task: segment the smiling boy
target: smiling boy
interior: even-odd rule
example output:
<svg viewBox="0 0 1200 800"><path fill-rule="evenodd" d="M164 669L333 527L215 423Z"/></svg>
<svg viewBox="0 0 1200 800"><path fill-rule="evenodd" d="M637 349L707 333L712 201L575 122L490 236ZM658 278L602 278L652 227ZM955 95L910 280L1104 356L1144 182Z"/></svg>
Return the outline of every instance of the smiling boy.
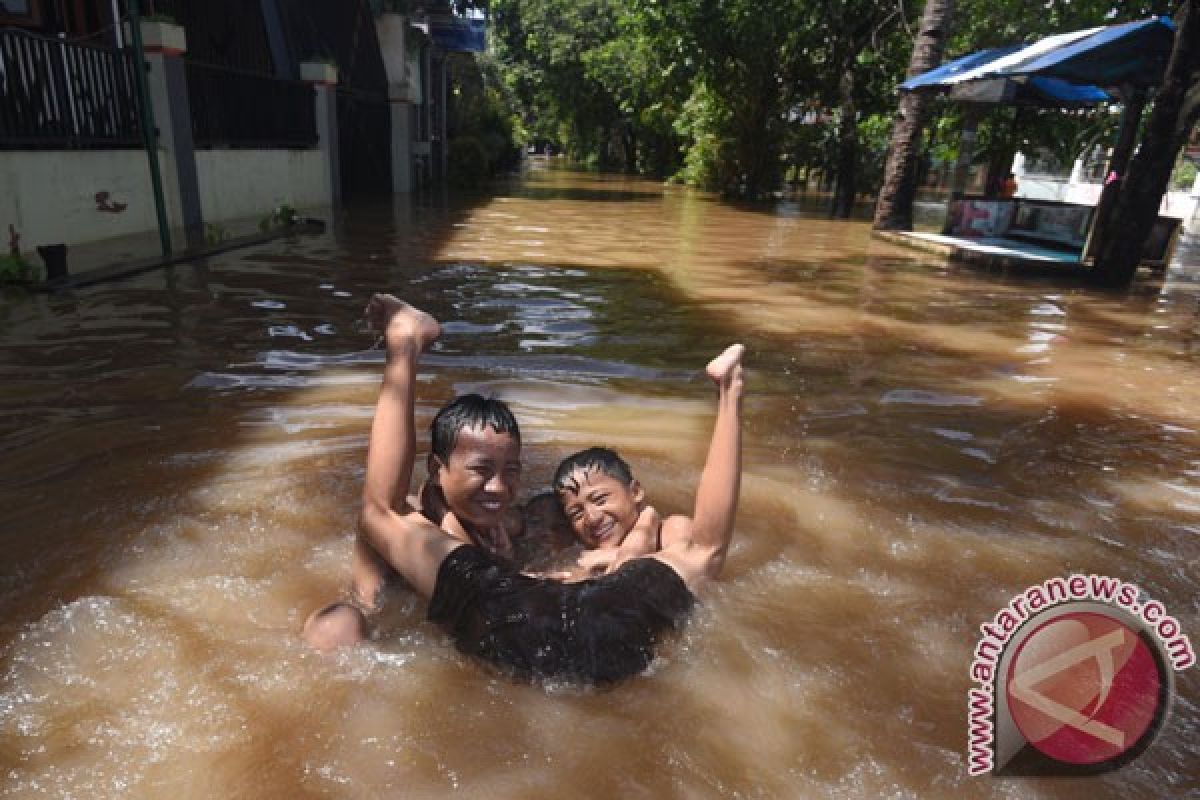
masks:
<svg viewBox="0 0 1200 800"><path fill-rule="evenodd" d="M613 572L629 560L652 554L690 537L692 520L684 515L673 515L663 520L652 506L647 505L644 489L634 477L628 464L612 449L593 446L565 458L557 468L552 484L566 518L579 541L591 551L583 553L575 570L562 574L565 579L574 580ZM731 371L739 370L744 347L736 344L729 347L708 365L706 372L719 388L718 403L724 402ZM736 503L737 489L724 495L732 503ZM733 507L726 512L732 519Z"/></svg>
<svg viewBox="0 0 1200 800"><path fill-rule="evenodd" d="M519 427L508 406L498 399L469 394L455 398L437 413L431 427L431 451L427 460L428 477L416 494L392 500L396 507L406 506L422 515L456 539L510 559L514 554L513 540L523 531L522 515L513 505L519 491L521 472ZM382 609L382 589L396 578L396 573L361 534L356 537L352 559L352 579L349 599L329 604L312 613L304 625L303 638L318 650L327 651L368 638L373 620ZM368 316L386 313L378 303L368 309ZM383 318L372 320L379 330L387 323Z"/></svg>

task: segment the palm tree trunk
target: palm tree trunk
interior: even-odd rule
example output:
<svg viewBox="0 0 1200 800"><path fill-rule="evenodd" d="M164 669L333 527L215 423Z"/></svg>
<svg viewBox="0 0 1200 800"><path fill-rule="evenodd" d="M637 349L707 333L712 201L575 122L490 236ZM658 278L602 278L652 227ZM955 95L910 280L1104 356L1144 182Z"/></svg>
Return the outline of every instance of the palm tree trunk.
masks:
<svg viewBox="0 0 1200 800"><path fill-rule="evenodd" d="M1122 184L1116 205L1106 230L1099 232L1100 240L1094 275L1097 281L1106 285L1128 285L1136 272L1144 246L1151 232L1177 156L1200 115L1200 0L1186 0L1177 15L1175 41L1162 86L1155 97L1154 105L1142 143L1130 166L1128 177Z"/></svg>
<svg viewBox="0 0 1200 800"><path fill-rule="evenodd" d="M882 230L910 230L912 226L912 208L916 192L920 137L927 117L930 100L924 93L908 92L902 95L898 115L892 134L883 182L875 213L874 228ZM909 78L931 70L940 64L950 29L950 21L954 5L953 0L927 0L907 73Z"/></svg>

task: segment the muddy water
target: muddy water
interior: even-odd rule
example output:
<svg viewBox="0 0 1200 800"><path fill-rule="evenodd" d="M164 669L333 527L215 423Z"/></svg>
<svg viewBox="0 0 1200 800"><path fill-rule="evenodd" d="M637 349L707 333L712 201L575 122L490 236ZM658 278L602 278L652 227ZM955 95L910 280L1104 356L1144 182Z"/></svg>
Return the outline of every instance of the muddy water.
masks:
<svg viewBox="0 0 1200 800"><path fill-rule="evenodd" d="M0 544L0 794L16 797L528 797L1161 797L1194 794L1200 774L1197 670L1181 674L1172 718L1151 750L1120 772L1075 782L967 777L965 693L977 626L1026 586L1073 570L1111 574L1142 585L1200 639L1200 286L1181 269L1120 295L1099 294L1061 281L975 272L870 241L864 223L830 222L794 206L742 210L657 184L538 170L492 198L447 205L362 209L325 236L283 241L119 283L34 299L9 298L0 309ZM421 421L457 391L491 391L511 401L525 430L526 491L542 487L562 454L602 441L625 451L660 509L687 510L711 420L711 393L695 369L727 342L749 346L745 474L737 535L726 577L649 674L607 693L515 686L462 659L422 617L423 604L394 591L385 638L330 658L309 653L296 637L305 614L345 585L364 448L381 358L354 323L370 291L388 288L436 312L447 333L422 373Z"/></svg>

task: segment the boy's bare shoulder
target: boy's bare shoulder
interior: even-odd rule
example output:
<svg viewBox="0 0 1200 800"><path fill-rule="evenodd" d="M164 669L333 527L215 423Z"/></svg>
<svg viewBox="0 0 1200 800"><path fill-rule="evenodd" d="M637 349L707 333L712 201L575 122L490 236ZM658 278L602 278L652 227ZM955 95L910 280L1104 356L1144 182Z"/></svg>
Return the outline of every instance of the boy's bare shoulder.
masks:
<svg viewBox="0 0 1200 800"><path fill-rule="evenodd" d="M659 536L660 548L665 549L676 544L684 544L691 541L692 518L684 515L676 514L667 517L663 521Z"/></svg>

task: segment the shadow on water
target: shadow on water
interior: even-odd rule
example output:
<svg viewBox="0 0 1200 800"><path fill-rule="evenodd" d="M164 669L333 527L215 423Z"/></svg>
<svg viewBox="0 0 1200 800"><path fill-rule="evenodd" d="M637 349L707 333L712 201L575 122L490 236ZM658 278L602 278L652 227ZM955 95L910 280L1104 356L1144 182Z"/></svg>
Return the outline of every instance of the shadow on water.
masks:
<svg viewBox="0 0 1200 800"><path fill-rule="evenodd" d="M0 496L6 499L0 518L0 536L9 556L0 569L0 640L7 641L27 620L95 590L96 565L110 565L127 525L90 531L86 542L78 540L78 520L109 516L107 494L124 495L143 481L149 496L161 488L137 453L162 449L163 430L171 430L180 451L206 451L217 441L235 448L244 435L237 413L255 405L254 399L227 395L210 407L186 388L198 371L218 370L229 364L256 364L264 346L284 340L356 348L371 338L355 330L370 292L388 289L406 294L399 273L415 277L473 206L438 199L397 197L393 203L354 206L336 217L329 233L319 237L296 237L92 288L28 297L0 308L1 369L6 385L0 429ZM214 470L196 469L189 480L200 485L214 476ZM280 323L263 326L264 316L280 316ZM49 453L70 455L46 459Z"/></svg>
<svg viewBox="0 0 1200 800"><path fill-rule="evenodd" d="M107 287L97 287L9 308L0 327L5 421L0 424L0 528L7 559L0 569L0 633L8 656L14 638L53 609L91 595L134 599L160 620L180 616L114 577L154 545L146 536L178 510L196 516L184 537L200 550L212 524L246 523L247 537L266 536L253 517L260 502L317 518L291 552L314 549L352 515L369 412L322 431L322 403L369 403L382 358L353 327L370 292L385 288L432 310L447 324L420 399L423 418L456 391L479 388L511 395L531 416L530 472L547 470L592 430L556 424L556 413L610 400L620 410L662 399L708 402L694 368L733 339L748 344L751 394L747 400L744 504L729 578L695 625L699 635L664 673L606 696L553 696L483 680L471 667L442 678L480 737L516 763L558 706L584 709L592 731L637 729L640 741L660 742L673 767L714 792L768 785L785 792L790 772L852 796L864 758L895 791L922 792L941 780L948 795L1001 796L997 784L958 784L968 663L977 627L1016 590L1072 569L1121 575L1195 623L1195 521L1148 494L1121 492L1170 480L1169 470L1194 461L1197 432L1181 430L1179 410L1199 395L1193 381L1174 396L1103 384L1094 372L1115 348L1157 337L1158 289L1140 286L1125 296L1076 292L1053 276L985 276L874 244L842 258L728 258L714 280L686 271L620 268L524 255L484 263L442 255L453 238L473 235L482 197L470 205L357 207L321 239L290 240ZM1060 797L1151 792L1189 772L1186 732L1200 726L1195 671L1180 676L1181 698L1161 746L1122 772L1084 785L1022 784ZM675 455L655 419L606 416L614 438L669 510L684 510L689 499ZM288 487L289 449L313 445L316 456L279 498L244 497L224 486L234 510L200 514L177 498L223 484L240 450L265 446L261 469ZM599 795L666 792L658 748L612 745L633 771L588 771L585 746L557 767ZM725 718L739 731L752 711L781 727L741 764L721 755L728 744L710 721ZM1194 367L1200 335L1194 327L1139 356L1143 365L1164 372ZM661 199L652 192L596 189L584 187L517 187L512 196L539 201ZM224 642L210 631L192 630L185 662L203 661ZM261 725L281 735L305 722L303 712L275 708ZM279 579L293 606L313 605L318 592L298 579ZM290 568L264 559L234 565L267 577ZM494 751L460 777L481 782L497 758ZM259 432L259 424L297 427L279 442ZM280 776L279 790L305 790L301 778ZM805 666L801 675L768 666L780 659ZM803 684L804 709L780 701ZM1052 381L1039 371L1042 358L1057 358ZM473 711L498 705L505 713L477 719ZM239 703L259 706L241 686Z"/></svg>

